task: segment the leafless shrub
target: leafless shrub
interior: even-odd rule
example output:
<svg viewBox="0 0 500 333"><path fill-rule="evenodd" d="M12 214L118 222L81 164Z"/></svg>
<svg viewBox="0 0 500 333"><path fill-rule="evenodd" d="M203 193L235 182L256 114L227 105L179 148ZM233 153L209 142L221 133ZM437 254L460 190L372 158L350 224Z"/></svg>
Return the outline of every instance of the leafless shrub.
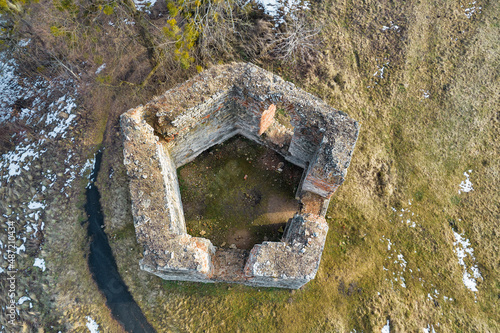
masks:
<svg viewBox="0 0 500 333"><path fill-rule="evenodd" d="M199 18L196 22L197 29L200 33L198 43L199 53L203 59L209 59L213 60L219 56L227 55L233 53L233 45L238 17L238 13L244 5L243 1L238 0L234 1L207 1L207 4L202 13L196 13Z"/></svg>
<svg viewBox="0 0 500 333"><path fill-rule="evenodd" d="M280 27L280 31L275 34L274 41L274 45L272 53L276 58L284 61L293 63L297 61L307 62L314 58L317 51L321 43L319 36L320 28L316 27L307 19L305 14L298 15L293 15L285 20Z"/></svg>
<svg viewBox="0 0 500 333"><path fill-rule="evenodd" d="M257 19L245 21L243 25L237 27L239 35L241 36L241 47L245 56L254 62L261 63L276 60L287 63L310 62L316 58L317 51L321 45L320 33L321 29L317 27L315 21L311 19L311 15L307 7L295 4L286 8L288 2L282 1L273 17L266 13L260 5L254 4L253 10L254 18L257 14Z"/></svg>
<svg viewBox="0 0 500 333"><path fill-rule="evenodd" d="M319 35L321 29L315 25L315 21L311 19L309 12L305 9L299 9L295 8L286 12L282 12L281 20L274 37L272 53L274 57L283 61L293 63L299 61L306 62L314 59L321 42Z"/></svg>
<svg viewBox="0 0 500 333"><path fill-rule="evenodd" d="M275 32L273 28L273 23L262 18L260 18L253 22L245 22L238 27L239 33L241 40L239 44L244 58L258 63L272 60L271 51L273 47L273 42L275 38Z"/></svg>

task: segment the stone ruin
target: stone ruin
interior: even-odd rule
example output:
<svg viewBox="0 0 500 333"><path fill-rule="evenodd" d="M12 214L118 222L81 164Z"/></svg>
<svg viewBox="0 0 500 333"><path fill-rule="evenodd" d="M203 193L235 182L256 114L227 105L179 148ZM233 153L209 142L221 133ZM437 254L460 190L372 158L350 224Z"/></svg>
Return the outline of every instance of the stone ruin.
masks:
<svg viewBox="0 0 500 333"><path fill-rule="evenodd" d="M121 125L124 143L124 163L128 172L133 216L137 240L144 248L143 258L140 262L140 268L167 280L240 283L252 286L274 287L298 289L316 276L329 226L324 217L331 196L344 181L359 131L359 124L344 113L334 109L317 98L275 75L252 64L234 63L214 67L157 97L147 104L128 111L121 116ZM215 247L209 239L188 235L186 228L176 169L189 162L205 150L238 134L279 153L292 163L305 169L296 196L302 207L288 222L281 242L263 242L248 250Z"/></svg>

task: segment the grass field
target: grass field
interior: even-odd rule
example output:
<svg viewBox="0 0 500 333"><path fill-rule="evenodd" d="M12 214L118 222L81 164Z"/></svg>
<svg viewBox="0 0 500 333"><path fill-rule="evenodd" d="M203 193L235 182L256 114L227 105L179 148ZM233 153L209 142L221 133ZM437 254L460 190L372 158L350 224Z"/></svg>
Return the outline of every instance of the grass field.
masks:
<svg viewBox="0 0 500 333"><path fill-rule="evenodd" d="M256 332L323 332L380 331L388 322L392 331L480 332L500 331L498 242L499 198L499 147L498 132L500 89L498 77L500 62L499 4L494 2L475 4L483 8L469 19L465 14L467 3L458 1L380 2L326 1L312 4L311 15L321 23L323 43L316 61L296 67L270 63L268 68L347 113L363 125L346 181L333 197L327 214L330 230L317 278L297 292L227 285L208 285L163 281L129 269L127 276L137 298L158 331ZM461 183L467 179L463 172L468 174L474 190L459 193ZM470 249L460 266L457 253L466 248ZM470 241L469 245L460 245L455 235ZM117 253L125 247L125 240L115 246ZM120 265L129 267L133 259L124 259ZM464 282L464 271L468 274L468 289ZM481 273L474 277L473 266Z"/></svg>
<svg viewBox="0 0 500 333"><path fill-rule="evenodd" d="M308 15L321 29L317 51L310 57L296 63L285 63L271 57L251 58L237 47L220 60L251 60L322 99L361 123L360 134L346 180L332 198L327 216L330 229L317 277L298 291L247 287L238 285L167 282L139 270L138 264L142 250L135 241L118 121L120 114L196 74L194 66L186 70L169 62L150 76L151 68L144 47L129 41L141 34L130 24L115 29L104 20L100 30L86 31L89 43L81 48L70 48L65 57L88 61L70 68L88 73L80 77L85 121L78 137L86 153L101 142L106 147L98 183L101 192L106 228L122 277L152 325L161 332L378 332L387 325L395 332L500 332L500 263L499 259L500 183L500 3L496 1L429 0L413 1L311 1ZM93 284L80 256L85 253L83 228L76 227L78 212L74 211L75 218L57 233L56 225L50 227L44 247L53 261L64 252L61 235L73 235L78 246L48 275L51 288L43 293L54 295L56 307L73 331L84 331L84 314L98 308L97 320L101 328L119 329L103 308L101 295L85 292ZM34 14L33 32L61 20L55 15L45 22ZM114 22L126 16L117 6L109 19ZM61 40L49 35L47 44L58 46ZM36 72L45 75L46 69L36 65ZM83 276L81 291L75 274ZM103 63L107 64L102 73L94 73Z"/></svg>

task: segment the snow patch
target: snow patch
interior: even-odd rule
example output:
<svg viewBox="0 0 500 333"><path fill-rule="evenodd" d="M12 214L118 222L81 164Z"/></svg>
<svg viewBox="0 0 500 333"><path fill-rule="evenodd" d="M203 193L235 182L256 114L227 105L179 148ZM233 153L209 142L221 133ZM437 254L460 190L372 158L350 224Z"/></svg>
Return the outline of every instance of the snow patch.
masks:
<svg viewBox="0 0 500 333"><path fill-rule="evenodd" d="M16 229L16 238L19 242L16 251L17 255L26 252L26 243L28 239L33 239L40 236L38 232L44 229L45 224L42 220L46 201L38 196L54 185L57 179L56 172L42 168L40 160L49 148L48 143L65 137L69 127L75 123L77 87L72 80L57 78L53 78L50 82L41 77L37 78L23 78L16 75L17 65L8 52L0 52L0 123L19 121L19 129L12 136L12 141L16 145L9 151L0 156L0 187L12 186L14 191L19 191L23 198L30 192L28 187L21 188L17 180L11 178L24 177L27 172L36 177L41 176L51 181L47 186L42 185L43 179L29 179L38 194L31 199L25 199L7 215L2 215L12 221L24 221L23 226ZM44 259L34 257L34 266L39 268L44 272L46 268ZM76 165L75 173L79 171L80 166ZM7 231L2 225L1 232ZM28 130L37 135L29 135Z"/></svg>
<svg viewBox="0 0 500 333"><path fill-rule="evenodd" d="M32 201L28 204L28 208L32 210L38 209L42 209L45 208L45 205L42 203Z"/></svg>
<svg viewBox="0 0 500 333"><path fill-rule="evenodd" d="M377 68L377 70L373 75L373 77L380 79L384 79L385 69L386 71L388 64L389 66L389 61L386 59L383 60L386 61L381 64L376 64ZM376 85L379 83L375 81L373 86L367 86L367 88L374 88L374 85ZM379 59L376 59L377 62L379 62Z"/></svg>
<svg viewBox="0 0 500 333"><path fill-rule="evenodd" d="M283 23L286 16L290 16L292 18L296 18L295 13L302 10L306 10L310 9L310 2L302 0L257 0L263 6L265 13L273 17L277 23Z"/></svg>
<svg viewBox="0 0 500 333"><path fill-rule="evenodd" d="M473 254L474 250L471 246L469 239L467 239L463 236L454 231L454 235L456 240L453 244L455 248L454 247L454 251L457 255L459 264L463 267L463 275L462 279L465 286L470 290L477 293L477 279L482 279L482 276L475 261L475 258ZM468 255L470 259L468 260L470 263L468 268L465 260Z"/></svg>
<svg viewBox="0 0 500 333"><path fill-rule="evenodd" d="M392 286L394 286L394 283L399 284L403 288L407 288L406 281L404 275L407 274L406 271L408 264L404 257L403 253L397 253L396 249L392 249L392 242L383 235L381 241L387 241L388 245L387 250L389 253L388 257L385 259L385 263L382 269L387 272L388 276L385 281L390 281ZM414 272L409 268L410 276L413 277L412 273ZM386 268L386 264L388 268Z"/></svg>
<svg viewBox="0 0 500 333"><path fill-rule="evenodd" d="M35 139L29 139L25 130L20 130L12 135L17 144L12 150L0 156L0 181L3 181L1 186L10 182L11 178L21 175L25 171L29 171L33 162L41 157L48 150L43 146L47 139L65 138L67 129L74 123L76 115L71 113L76 107L75 99L71 94L77 92L71 80L54 80L50 82L40 78L33 82L17 77L15 72L17 65L13 59L5 60L8 55L0 52L0 122L21 120L38 134ZM54 92L60 88L72 91L51 104L47 105ZM19 108L15 107L16 103L24 103L30 98L29 107ZM42 115L39 119L38 115Z"/></svg>
<svg viewBox="0 0 500 333"><path fill-rule="evenodd" d="M414 214L416 213L411 211L410 207L405 209L406 208L402 208L399 212L396 208L392 207L391 206L391 210L395 213L393 218L396 220L400 220L401 224L405 224L409 227L415 228L418 224L412 219L419 216ZM412 200L408 200L408 206L412 206ZM392 219L389 221L391 222L394 220Z"/></svg>
<svg viewBox="0 0 500 333"><path fill-rule="evenodd" d="M398 32L400 31L400 27L397 25L395 25L391 20L388 26L386 26L384 25L381 30L384 31L392 30Z"/></svg>
<svg viewBox="0 0 500 333"><path fill-rule="evenodd" d="M32 39L23 39L18 42L18 46L23 47L25 47L30 44L31 40Z"/></svg>
<svg viewBox="0 0 500 333"><path fill-rule="evenodd" d="M477 5L477 1L472 1L467 4L465 8L464 7L464 5L461 5L462 8L464 8L464 10L465 14L468 19L471 19L475 13L480 14L482 10L482 7Z"/></svg>
<svg viewBox="0 0 500 333"><path fill-rule="evenodd" d="M93 320L90 316L86 316L87 321L86 326L88 328L91 333L99 333L99 326L94 319Z"/></svg>
<svg viewBox="0 0 500 333"><path fill-rule="evenodd" d="M428 323L427 328L423 328L423 331L426 333L436 333L435 329L434 329L433 325L429 325Z"/></svg>
<svg viewBox="0 0 500 333"><path fill-rule="evenodd" d="M43 270L41 271L44 272L46 270L45 261L44 259L40 258L35 258L35 261L33 265L35 267L37 267Z"/></svg>
<svg viewBox="0 0 500 333"><path fill-rule="evenodd" d="M388 318L387 321L387 322L385 326L383 326L382 330L381 328L381 333L390 333L390 322Z"/></svg>
<svg viewBox="0 0 500 333"><path fill-rule="evenodd" d="M157 0L134 0L134 4L135 4L137 10L145 12L149 14L150 12L149 8L150 9L156 4Z"/></svg>
<svg viewBox="0 0 500 333"><path fill-rule="evenodd" d="M0 53L0 123L4 122L12 118L10 106L14 104L22 95L22 89L18 83L18 78L15 74L16 64L14 60L10 59L5 59L4 55Z"/></svg>
<svg viewBox="0 0 500 333"><path fill-rule="evenodd" d="M469 177L470 177L468 173L466 172L464 172L464 177L465 175L466 179L460 183L458 193L460 194L463 192L468 192L473 191L473 185L470 180ZM468 170L469 173L472 173L472 170Z"/></svg>
<svg viewBox="0 0 500 333"><path fill-rule="evenodd" d="M386 236L382 235L382 237L381 241L386 241L388 242L387 249L389 252L391 249L392 243L390 239L384 237Z"/></svg>
<svg viewBox="0 0 500 333"><path fill-rule="evenodd" d="M31 298L27 296L22 296L20 299L19 297L18 304L21 305L25 302L29 300L31 300Z"/></svg>
<svg viewBox="0 0 500 333"><path fill-rule="evenodd" d="M22 244L16 248L16 253L18 256L21 252L21 251L25 252L26 250L25 244L24 243ZM24 241L26 241L26 238L24 238Z"/></svg>
<svg viewBox="0 0 500 333"><path fill-rule="evenodd" d="M32 161L39 158L40 154L46 152L46 149L40 150L35 143L32 143L25 145L21 143L13 149L13 150L8 152L0 156L0 170L4 169L7 171L0 178L6 179L7 183L8 183L11 177L15 176L20 175L22 171L21 168L27 171Z"/></svg>
<svg viewBox="0 0 500 333"><path fill-rule="evenodd" d="M95 163L95 154L94 157L90 159L89 158L83 166L80 172L80 175L83 176L88 173L88 177L89 181L86 188L90 188L91 184L91 180L90 180L92 168L93 170Z"/></svg>
<svg viewBox="0 0 500 333"><path fill-rule="evenodd" d="M106 63L104 63L96 70L95 74L99 74L100 72L106 68Z"/></svg>

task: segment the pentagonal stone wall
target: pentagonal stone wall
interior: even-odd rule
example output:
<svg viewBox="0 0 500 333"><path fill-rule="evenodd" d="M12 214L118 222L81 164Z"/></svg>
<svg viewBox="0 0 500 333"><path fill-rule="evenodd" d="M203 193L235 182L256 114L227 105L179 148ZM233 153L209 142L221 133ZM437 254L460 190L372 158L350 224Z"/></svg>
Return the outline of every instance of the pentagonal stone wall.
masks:
<svg viewBox="0 0 500 333"><path fill-rule="evenodd" d="M141 268L166 279L206 282L226 281L258 286L298 288L312 279L316 274L325 242L328 226L323 216L330 197L345 178L359 130L359 124L344 114L330 107L320 100L267 71L250 64L231 64L212 68L146 104L123 114L121 120L124 139L124 161L129 175L133 214L138 242L144 246L144 257L141 261ZM322 208L314 214L298 213L288 223L282 242L267 242L255 245L251 251L215 248L208 239L189 236L186 230L175 169L191 161L202 152L236 134L240 134L279 153L293 163L305 168L298 194L315 193L309 197L321 201L317 206ZM277 104L282 105L290 120L290 124L282 124L276 121Z"/></svg>

